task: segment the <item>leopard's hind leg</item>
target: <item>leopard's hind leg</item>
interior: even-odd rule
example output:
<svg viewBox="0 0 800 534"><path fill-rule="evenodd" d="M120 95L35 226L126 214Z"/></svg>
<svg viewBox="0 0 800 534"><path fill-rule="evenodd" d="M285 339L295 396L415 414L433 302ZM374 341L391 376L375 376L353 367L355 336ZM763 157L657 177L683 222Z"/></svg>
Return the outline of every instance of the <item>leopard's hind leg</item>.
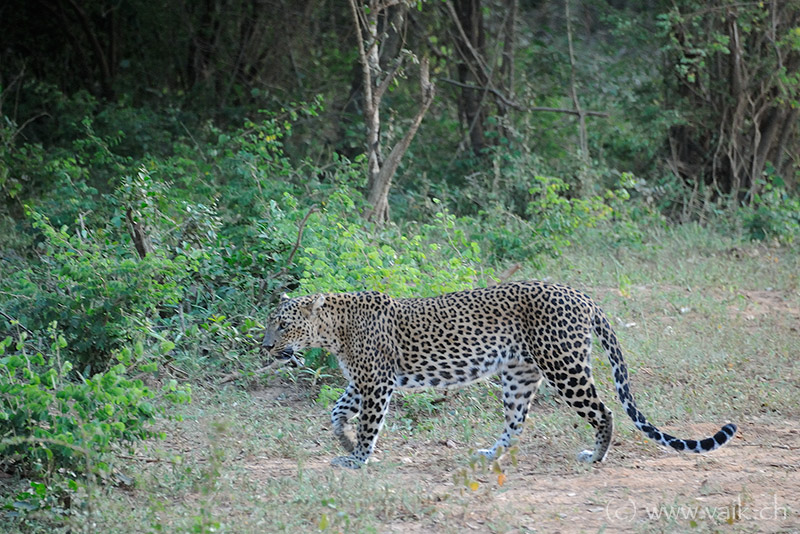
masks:
<svg viewBox="0 0 800 534"><path fill-rule="evenodd" d="M545 375L571 407L595 429L595 445L593 450L584 450L578 454L578 460L586 462L603 462L611 444L613 432L613 414L599 398L592 375L590 361L592 343L591 334L587 327L585 331L577 333L576 338L568 345L552 345L545 360L542 364Z"/></svg>
<svg viewBox="0 0 800 534"><path fill-rule="evenodd" d="M493 446L488 449L479 449L479 453L489 458L494 458L500 448L507 449L510 444L511 438L521 433L528 413L530 402L543 379L541 372L533 362L508 363L500 372L502 387L503 403L505 420L504 431Z"/></svg>

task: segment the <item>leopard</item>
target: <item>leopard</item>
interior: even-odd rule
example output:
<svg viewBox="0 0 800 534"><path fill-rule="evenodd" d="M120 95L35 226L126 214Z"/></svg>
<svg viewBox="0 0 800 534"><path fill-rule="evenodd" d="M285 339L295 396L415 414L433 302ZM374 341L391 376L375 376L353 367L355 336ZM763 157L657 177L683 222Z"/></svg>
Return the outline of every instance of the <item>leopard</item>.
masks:
<svg viewBox="0 0 800 534"><path fill-rule="evenodd" d="M595 434L594 448L580 452L577 460L594 463L604 461L611 445L614 425L612 412L599 398L592 371L591 352L595 335L609 360L615 389L621 405L637 429L655 443L678 452L708 453L730 442L738 428L730 422L712 436L701 439L679 439L653 426L637 407L620 344L606 314L587 294L567 286L543 281L515 281L428 297L395 298L380 292L321 293L290 298L285 295L266 321L261 351L275 361L294 359L305 348L320 348L335 354L348 384L330 412L333 433L348 455L333 458L331 465L358 470L371 458L394 391L433 388L456 388L499 375L504 416L503 432L492 446L477 452L490 459L507 449L522 431L532 399L545 378L570 408L591 425ZM350 423L357 417L354 441Z"/></svg>

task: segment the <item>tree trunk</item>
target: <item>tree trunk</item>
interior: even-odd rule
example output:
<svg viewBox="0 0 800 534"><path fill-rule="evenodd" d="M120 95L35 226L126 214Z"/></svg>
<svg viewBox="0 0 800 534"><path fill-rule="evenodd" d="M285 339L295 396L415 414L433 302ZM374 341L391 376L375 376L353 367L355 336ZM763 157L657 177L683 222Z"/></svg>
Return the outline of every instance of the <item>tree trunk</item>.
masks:
<svg viewBox="0 0 800 534"><path fill-rule="evenodd" d="M456 47L460 60L457 67L458 79L462 86L459 101L459 107L460 113L467 129L471 150L476 155L480 155L486 146L485 127L486 114L483 105L488 80L483 63L485 55L485 35L483 21L483 16L480 0L455 0L455 22L457 26L457 35L461 36L456 41Z"/></svg>
<svg viewBox="0 0 800 534"><path fill-rule="evenodd" d="M394 175L402 159L418 129L422 120L433 100L435 92L435 87L429 80L429 68L427 59L423 59L420 68L420 79L421 101L420 108L403 138L396 144L381 167L369 191L368 201L372 207L371 211L367 214L367 218L376 222L385 222L389 220L388 196Z"/></svg>
<svg viewBox="0 0 800 534"><path fill-rule="evenodd" d="M797 163L798 111L785 96L798 93L800 84L787 73L795 73L800 65L800 54L787 43L786 35L800 23L800 9L793 3L769 2L758 4L731 4L715 0L708 9L697 11L691 3L686 8L689 13L675 18L670 31L673 44L668 73L677 80L678 107L685 119L684 123L671 127L668 137L672 151L670 164L675 173L695 192L703 191L708 200L725 202L730 206L756 202L767 175L776 173L790 185ZM720 34L726 37L727 51L713 50L712 44Z"/></svg>
<svg viewBox="0 0 800 534"><path fill-rule="evenodd" d="M514 77L515 73L514 68L516 35L515 28L518 11L518 0L505 0L505 5L507 11L505 23L503 29L503 47L500 68L501 83L509 100L514 100ZM504 119L509 112L509 106L501 99L496 99L498 110L498 122L501 129L501 133L504 138L510 140L511 133Z"/></svg>
<svg viewBox="0 0 800 534"><path fill-rule="evenodd" d="M383 68L379 51L383 48L381 39L388 33L379 33L379 17L389 8L398 4L398 0L369 0L368 10L357 6L355 0L349 0L354 22L358 44L358 52L362 70L364 103L364 118L367 131L367 171L368 177L367 196L371 209L365 214L368 220L383 223L389 220L388 197L394 175L417 130L434 97L435 89L429 78L427 58L421 61L420 71L421 91L422 95L420 108L402 139L394 146L385 162L382 157L380 132L381 126L380 108L382 97L402 65L402 55L392 58L384 57ZM396 29L404 24L404 11L394 11L391 24ZM398 53L402 47L397 46Z"/></svg>

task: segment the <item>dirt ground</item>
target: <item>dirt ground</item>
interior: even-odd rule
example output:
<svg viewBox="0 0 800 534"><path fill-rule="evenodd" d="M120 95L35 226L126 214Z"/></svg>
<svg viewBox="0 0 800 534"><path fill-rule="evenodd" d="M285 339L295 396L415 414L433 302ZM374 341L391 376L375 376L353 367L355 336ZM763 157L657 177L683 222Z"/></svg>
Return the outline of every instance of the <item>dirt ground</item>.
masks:
<svg viewBox="0 0 800 534"><path fill-rule="evenodd" d="M738 434L730 444L706 456L682 455L651 445L643 447L618 437L604 465L583 467L543 436L532 436L527 428L520 445L516 467L505 461L506 476L502 486L498 484L498 475L487 468L469 471L469 480L479 483L474 491L461 482L454 482L454 475L465 470L464 465L453 460L462 444L428 442L421 444L383 437L375 456L376 462L387 462L386 469L372 470L371 476L385 477L391 486L414 487L418 493L424 493L438 513L389 521L379 526L379 532L433 532L476 531L567 533L578 532L800 532L800 424L779 419L740 421ZM246 470L255 480L297 476L297 461L254 456L245 459ZM705 436L718 430L710 425L690 425L680 429L683 436ZM305 473L330 470L329 458L314 458L303 466Z"/></svg>

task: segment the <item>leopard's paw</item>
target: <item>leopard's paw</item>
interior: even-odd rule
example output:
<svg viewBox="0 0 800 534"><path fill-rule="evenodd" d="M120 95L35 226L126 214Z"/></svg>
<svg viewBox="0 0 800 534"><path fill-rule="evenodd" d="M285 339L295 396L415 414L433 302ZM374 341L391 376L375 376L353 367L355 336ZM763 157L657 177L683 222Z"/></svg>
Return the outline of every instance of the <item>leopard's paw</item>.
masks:
<svg viewBox="0 0 800 534"><path fill-rule="evenodd" d="M331 465L333 466L350 469L360 469L365 463L351 456L340 456L342 457L337 457L331 460Z"/></svg>

